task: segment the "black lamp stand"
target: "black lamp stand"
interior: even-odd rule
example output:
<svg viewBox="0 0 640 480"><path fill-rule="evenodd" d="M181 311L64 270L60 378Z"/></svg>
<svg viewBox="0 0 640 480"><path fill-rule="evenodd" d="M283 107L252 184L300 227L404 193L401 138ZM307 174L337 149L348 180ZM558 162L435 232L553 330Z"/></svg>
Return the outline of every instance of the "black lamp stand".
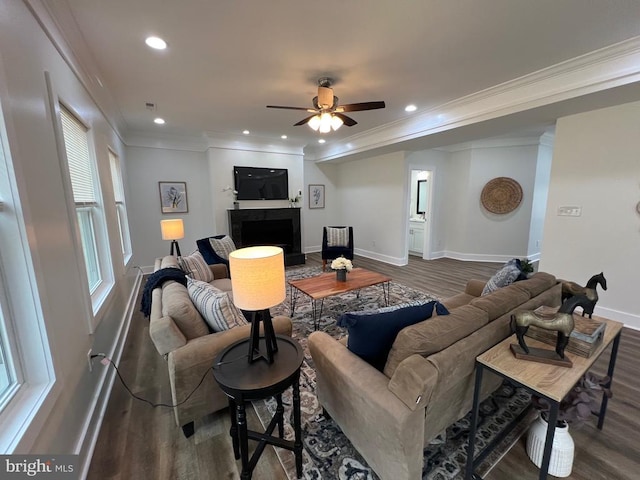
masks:
<svg viewBox="0 0 640 480"><path fill-rule="evenodd" d="M170 255L174 255L174 247L177 254L177 256L181 256L181 254L178 242L176 241L178 240L172 240L171 244L171 248Z"/></svg>
<svg viewBox="0 0 640 480"><path fill-rule="evenodd" d="M273 328L272 319L269 309L254 311L250 312L251 320L251 331L249 341L249 345L248 362L252 363L262 358L270 364L273 363L274 352L278 350L275 333ZM266 352L260 351L260 323L263 322L263 327Z"/></svg>

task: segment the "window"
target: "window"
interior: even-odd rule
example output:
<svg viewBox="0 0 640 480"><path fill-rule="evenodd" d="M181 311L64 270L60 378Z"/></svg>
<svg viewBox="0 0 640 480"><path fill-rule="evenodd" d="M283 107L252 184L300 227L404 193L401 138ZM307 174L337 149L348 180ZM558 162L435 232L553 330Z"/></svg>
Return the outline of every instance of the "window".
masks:
<svg viewBox="0 0 640 480"><path fill-rule="evenodd" d="M6 329L8 317L7 307L8 303L4 293L4 289L2 283L2 277L0 274L0 411L11 397L11 393L17 384L15 368L12 363L12 356L10 355L9 346L7 342L8 336Z"/></svg>
<svg viewBox="0 0 640 480"><path fill-rule="evenodd" d="M126 206L119 158L109 149L109 157L116 209L121 247L125 263L131 255L131 246L128 225Z"/></svg>
<svg viewBox="0 0 640 480"><path fill-rule="evenodd" d="M29 248L28 229L25 224L8 142L2 109L0 104L0 454L11 454L24 442L35 437L31 424L38 418L44 418L52 408L57 394L53 386L55 381L37 285Z"/></svg>
<svg viewBox="0 0 640 480"><path fill-rule="evenodd" d="M67 160L70 182L76 211L78 235L81 245L94 316L106 298L112 284L111 264L103 209L99 202L100 198L99 181L90 148L90 139L87 128L64 106L60 104L62 133ZM95 317L92 321L92 328L98 321Z"/></svg>

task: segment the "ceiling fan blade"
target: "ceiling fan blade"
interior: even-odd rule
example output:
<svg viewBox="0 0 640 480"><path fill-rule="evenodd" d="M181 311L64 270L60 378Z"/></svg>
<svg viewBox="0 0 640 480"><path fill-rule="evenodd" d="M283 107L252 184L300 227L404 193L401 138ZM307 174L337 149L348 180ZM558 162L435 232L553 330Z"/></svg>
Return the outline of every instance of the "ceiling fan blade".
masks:
<svg viewBox="0 0 640 480"><path fill-rule="evenodd" d="M334 113L334 115L340 118L346 126L350 127L356 125L357 123L355 120L341 113Z"/></svg>
<svg viewBox="0 0 640 480"><path fill-rule="evenodd" d="M316 110L311 109L306 107L299 107L285 106L281 106L267 105L266 108L286 109L293 110L298 110L315 112Z"/></svg>
<svg viewBox="0 0 640 480"><path fill-rule="evenodd" d="M300 121L294 124L294 126L298 126L303 125L309 122L310 119L316 116L317 115L312 115L308 117L307 117Z"/></svg>
<svg viewBox="0 0 640 480"><path fill-rule="evenodd" d="M385 101L375 101L373 102L367 102L341 105L336 108L336 112L346 112L361 111L378 109L385 108Z"/></svg>

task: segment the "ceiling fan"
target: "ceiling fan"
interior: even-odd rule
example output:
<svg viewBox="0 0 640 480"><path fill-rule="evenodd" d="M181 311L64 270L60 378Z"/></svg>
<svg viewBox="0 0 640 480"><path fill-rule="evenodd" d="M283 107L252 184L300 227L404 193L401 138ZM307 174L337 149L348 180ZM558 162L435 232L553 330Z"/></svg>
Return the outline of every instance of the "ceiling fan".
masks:
<svg viewBox="0 0 640 480"><path fill-rule="evenodd" d="M267 105L267 108L272 108L307 111L314 114L294 124L296 126L307 124L314 130L326 133L332 129L336 130L344 124L350 127L358 124L355 120L343 113L350 112L370 110L385 108L385 101L380 101L368 102L340 105L338 104L339 98L333 94L332 83L332 79L327 77L323 77L318 80L318 95L312 99L313 108Z"/></svg>

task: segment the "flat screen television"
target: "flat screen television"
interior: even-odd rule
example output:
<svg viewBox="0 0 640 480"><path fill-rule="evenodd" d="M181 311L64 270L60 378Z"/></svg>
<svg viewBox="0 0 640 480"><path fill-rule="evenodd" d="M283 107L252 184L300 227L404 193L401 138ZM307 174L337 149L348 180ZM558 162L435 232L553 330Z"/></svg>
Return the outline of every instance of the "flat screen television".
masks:
<svg viewBox="0 0 640 480"><path fill-rule="evenodd" d="M234 166L234 187L237 192L237 200L284 200L288 199L288 170L279 168L266 168Z"/></svg>

